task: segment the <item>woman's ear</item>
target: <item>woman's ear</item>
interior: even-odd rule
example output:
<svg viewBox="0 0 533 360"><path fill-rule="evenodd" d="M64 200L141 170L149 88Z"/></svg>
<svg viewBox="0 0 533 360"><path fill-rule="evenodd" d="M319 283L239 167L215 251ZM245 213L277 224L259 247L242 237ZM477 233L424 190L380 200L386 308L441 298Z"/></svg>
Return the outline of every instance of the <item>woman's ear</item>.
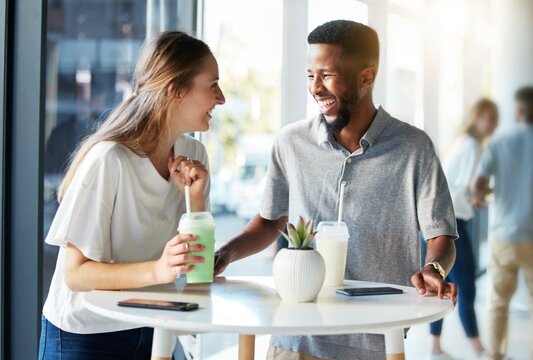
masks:
<svg viewBox="0 0 533 360"><path fill-rule="evenodd" d="M172 97L173 97L178 100L181 100L182 97L181 92L178 92L176 86L172 81L167 87L167 96Z"/></svg>

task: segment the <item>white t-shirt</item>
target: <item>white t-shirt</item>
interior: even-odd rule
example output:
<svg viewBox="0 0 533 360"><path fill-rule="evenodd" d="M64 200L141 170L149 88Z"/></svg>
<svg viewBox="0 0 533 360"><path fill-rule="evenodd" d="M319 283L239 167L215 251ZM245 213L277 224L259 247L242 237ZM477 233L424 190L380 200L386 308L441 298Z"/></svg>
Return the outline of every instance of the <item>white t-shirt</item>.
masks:
<svg viewBox="0 0 533 360"><path fill-rule="evenodd" d="M64 280L65 249L68 242L76 246L86 257L95 261L110 263L128 263L159 259L166 243L177 234L177 228L180 216L185 212L185 199L172 183L162 178L148 158L139 156L123 145L114 142L106 141L97 144L90 150L80 166L61 202L46 239L47 244L61 246L49 293L43 309L43 314L51 323L65 331L82 334L108 332L129 329L139 327L132 324L115 321L98 315L86 309L81 302L82 293L70 291ZM208 160L205 148L200 142L188 136L182 136L175 142L174 149L175 155L183 155L200 161L208 168ZM209 182L207 183L205 199L208 207Z"/></svg>
<svg viewBox="0 0 533 360"><path fill-rule="evenodd" d="M453 144L443 162L443 168L448 184L454 207L456 218L464 220L468 220L472 218L474 214L469 187L477 169L481 154L481 145L476 139L469 135L465 134L458 138Z"/></svg>

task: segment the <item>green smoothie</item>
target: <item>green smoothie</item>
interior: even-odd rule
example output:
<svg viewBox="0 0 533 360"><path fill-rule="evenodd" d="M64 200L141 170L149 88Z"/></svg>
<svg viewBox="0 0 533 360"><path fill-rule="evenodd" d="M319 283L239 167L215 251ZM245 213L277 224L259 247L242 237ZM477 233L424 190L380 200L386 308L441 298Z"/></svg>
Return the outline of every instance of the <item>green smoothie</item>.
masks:
<svg viewBox="0 0 533 360"><path fill-rule="evenodd" d="M215 223L213 218L209 212L194 212L187 214L183 214L180 220L178 230L180 234L193 234L197 236L195 243L201 244L206 248L200 252L191 252L191 254L204 257L205 261L202 263L194 263L195 267L194 269L186 274L187 279L187 283L207 283L213 281L214 263L214 237Z"/></svg>

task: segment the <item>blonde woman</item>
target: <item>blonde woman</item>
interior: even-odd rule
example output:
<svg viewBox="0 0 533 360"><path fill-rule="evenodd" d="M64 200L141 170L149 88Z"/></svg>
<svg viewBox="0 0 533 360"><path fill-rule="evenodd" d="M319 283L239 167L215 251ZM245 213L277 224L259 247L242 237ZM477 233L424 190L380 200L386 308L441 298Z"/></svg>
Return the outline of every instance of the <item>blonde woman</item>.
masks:
<svg viewBox="0 0 533 360"><path fill-rule="evenodd" d="M212 110L226 101L218 84L218 65L207 45L199 40L180 32L165 32L143 46L134 75L132 96L121 104L98 129L79 146L59 190L60 205L45 242L60 247L57 264L43 312L39 359L150 359L152 330L100 317L85 309L80 300L82 292L97 289L124 289L173 282L177 275L194 269L194 263L203 262L203 258L188 253L203 250L192 235L175 235L180 216L185 210L183 193L185 185L190 185L192 211L203 211L208 205L209 180L206 151L202 144L185 134L189 132L208 130Z"/></svg>
<svg viewBox="0 0 533 360"><path fill-rule="evenodd" d="M449 281L458 284L458 306L460 318L466 335L469 339L475 352L480 357L484 350L479 337L476 317L474 309L475 292L475 263L470 236L470 220L474 217L474 213L469 186L475 174L480 158L482 150L482 143L493 134L498 124L498 111L495 103L487 99L480 99L472 107L469 114L469 118L464 131L453 144L443 162L443 167L448 183L455 211L459 236L455 243L456 249L456 259L455 264L448 276ZM430 324L430 332L433 337L432 359L450 359L451 357L442 351L440 340L443 322L440 320Z"/></svg>

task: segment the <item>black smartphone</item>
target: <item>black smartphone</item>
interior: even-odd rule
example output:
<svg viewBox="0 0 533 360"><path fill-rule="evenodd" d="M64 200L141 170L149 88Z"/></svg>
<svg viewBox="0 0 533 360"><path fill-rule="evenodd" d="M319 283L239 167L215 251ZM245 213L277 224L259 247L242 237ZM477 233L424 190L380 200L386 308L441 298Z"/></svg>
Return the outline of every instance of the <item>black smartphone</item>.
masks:
<svg viewBox="0 0 533 360"><path fill-rule="evenodd" d="M160 309L164 310L185 311L189 311L198 309L198 304L196 303L180 302L160 300L140 299L129 299L120 301L116 304L119 306L141 308Z"/></svg>
<svg viewBox="0 0 533 360"><path fill-rule="evenodd" d="M336 289L336 293L347 296L359 296L378 295L399 294L403 293L403 290L395 288L389 287L363 287L359 288L352 288Z"/></svg>

